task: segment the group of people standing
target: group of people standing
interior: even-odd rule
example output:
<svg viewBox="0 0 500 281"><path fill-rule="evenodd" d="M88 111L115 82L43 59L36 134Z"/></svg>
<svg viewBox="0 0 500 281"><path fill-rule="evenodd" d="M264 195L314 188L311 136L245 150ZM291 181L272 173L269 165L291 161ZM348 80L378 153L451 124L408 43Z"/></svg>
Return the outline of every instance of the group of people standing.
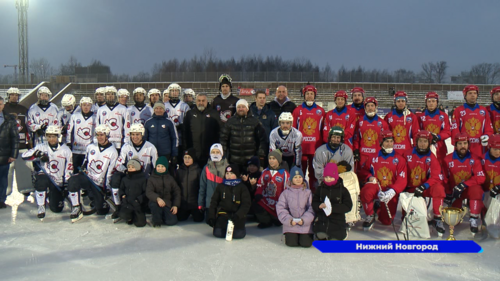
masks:
<svg viewBox="0 0 500 281"><path fill-rule="evenodd" d="M219 93L209 105L206 94L197 94L191 89L182 90L178 84L171 84L163 93L157 89L146 90L140 87L133 90L133 105L127 105L130 92L110 86L96 89L94 98L82 97L77 106L75 95L64 94L61 110L50 101L51 91L44 86L37 90L38 102L27 109L18 104L19 90L11 87L7 93L9 102L5 106L0 98L0 141L6 140L0 149L0 208L5 200L7 171L15 163L20 149L23 159L34 161L34 185L39 219L45 218L46 196L52 212L61 212L66 198L72 203L71 220L75 222L90 214L106 215L113 208L112 217L140 227L146 225L146 213L152 212L152 226L173 225L192 216L195 222L205 221L212 227L214 236L225 237L229 220L234 224L233 238L242 238L246 236L245 224L248 214L252 214L261 229L282 224L287 245L309 247L314 239L346 239L350 225L346 223L345 214L357 207L340 175L347 172L355 173L361 185L360 200L366 215L363 226L367 230L372 229L377 215L381 223L390 225L395 215L400 192L411 192L417 197L431 197L434 214L433 224L440 236L445 231L438 208L445 202L460 207L464 199L469 200L471 233L476 234L481 213L485 211L482 199L484 191L495 197L500 189L500 86L491 90L492 104L487 108L477 104L479 88L471 84L463 89L465 103L454 111L451 121L446 113L438 108L439 96L434 91L426 94L426 108L422 113L414 114L408 110L408 95L400 90L394 94L395 108L383 118L377 115L378 101L373 97L365 97L364 88L356 87L350 91L352 104L347 105L349 94L345 91L337 91L333 97L336 107L327 112L316 103L317 90L312 84L303 87L304 102L298 107L290 100L286 86L279 86L273 101L266 103L266 93L257 90L253 104L232 95L232 79L224 73L219 79ZM449 154L445 142L451 136L455 151ZM90 199L90 210L83 208L84 195ZM15 169L31 169L30 165L17 163ZM390 212L380 207L381 203L387 205Z"/></svg>

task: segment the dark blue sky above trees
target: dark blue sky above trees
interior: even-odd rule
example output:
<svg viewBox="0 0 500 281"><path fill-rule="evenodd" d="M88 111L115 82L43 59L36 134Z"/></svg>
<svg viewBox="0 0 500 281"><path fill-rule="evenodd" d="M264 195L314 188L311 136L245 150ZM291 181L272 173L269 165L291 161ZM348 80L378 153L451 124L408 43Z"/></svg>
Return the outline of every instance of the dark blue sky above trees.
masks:
<svg viewBox="0 0 500 281"><path fill-rule="evenodd" d="M498 16L500 1L432 1L428 0L414 1L387 0L373 1L302 1L288 0L260 1L171 1L155 0L143 1L121 0L59 0L41 1L31 0L28 12L29 23L29 60L44 58L56 69L73 55L82 65L88 65L95 59L109 65L113 73L135 74L141 71L150 72L155 63L175 58L180 60L202 55L208 50L212 50L216 57L221 59L238 58L248 55L279 56L287 60L303 57L323 68L328 62L335 71L342 65L349 69L360 65L368 69L386 69L393 71L402 68L420 72L422 63L441 61L448 62L448 75L453 75L468 69L475 64L500 62ZM2 37L0 64L18 64L17 11L13 0L0 0L0 33ZM12 74L12 69L1 67L0 75Z"/></svg>

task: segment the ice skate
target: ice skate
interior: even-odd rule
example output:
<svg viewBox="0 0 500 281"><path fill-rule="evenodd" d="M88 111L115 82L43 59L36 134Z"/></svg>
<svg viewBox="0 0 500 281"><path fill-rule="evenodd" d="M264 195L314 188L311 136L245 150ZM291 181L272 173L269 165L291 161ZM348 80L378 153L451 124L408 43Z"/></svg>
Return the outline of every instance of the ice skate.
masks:
<svg viewBox="0 0 500 281"><path fill-rule="evenodd" d="M42 222L45 216L45 206L43 205L39 205L38 208L38 214L37 216Z"/></svg>
<svg viewBox="0 0 500 281"><path fill-rule="evenodd" d="M81 209L80 206L74 206L70 215L71 222L73 223L78 221L83 218L83 214Z"/></svg>
<svg viewBox="0 0 500 281"><path fill-rule="evenodd" d="M478 232L478 224L479 218L477 217L473 217L471 216L469 220L470 224L470 229L473 239Z"/></svg>
<svg viewBox="0 0 500 281"><path fill-rule="evenodd" d="M442 237L444 235L445 231L444 225L442 219L440 218L434 218L433 224L437 232L438 236L438 237Z"/></svg>
<svg viewBox="0 0 500 281"><path fill-rule="evenodd" d="M375 215L373 214L368 216L367 216L363 224L364 231L368 231L373 227L375 220Z"/></svg>

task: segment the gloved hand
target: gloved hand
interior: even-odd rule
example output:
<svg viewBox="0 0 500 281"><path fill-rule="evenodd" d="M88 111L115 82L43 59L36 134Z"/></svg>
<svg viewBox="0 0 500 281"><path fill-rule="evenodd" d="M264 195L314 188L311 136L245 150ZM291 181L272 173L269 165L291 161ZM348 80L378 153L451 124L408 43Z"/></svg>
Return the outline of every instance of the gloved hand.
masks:
<svg viewBox="0 0 500 281"><path fill-rule="evenodd" d="M231 221L235 222L233 221L236 221L240 219L238 215L236 213L232 215L231 220Z"/></svg>
<svg viewBox="0 0 500 281"><path fill-rule="evenodd" d="M452 198L456 199L460 198L462 193L465 189L468 186L463 183L461 183L459 184L453 188Z"/></svg>
<svg viewBox="0 0 500 281"><path fill-rule="evenodd" d="M490 195L493 199L494 198L498 195L499 192L500 194L500 185L497 185L493 187L490 191Z"/></svg>
<svg viewBox="0 0 500 281"><path fill-rule="evenodd" d="M452 195L447 194L444 200L444 203L448 205L449 206L451 206L452 202L453 204L454 199Z"/></svg>
<svg viewBox="0 0 500 281"><path fill-rule="evenodd" d="M396 192L392 189L390 189L385 192L380 192L379 191L379 196L378 194L380 201L381 201L387 204L396 194ZM383 197L381 199L381 193L383 194Z"/></svg>
<svg viewBox="0 0 500 281"><path fill-rule="evenodd" d="M43 123L41 127L40 130L45 131L47 127L47 124L44 123L44 125Z"/></svg>
<svg viewBox="0 0 500 281"><path fill-rule="evenodd" d="M39 158L43 156L44 154L44 152L38 150L32 155L36 158Z"/></svg>
<svg viewBox="0 0 500 281"><path fill-rule="evenodd" d="M426 189L424 185L421 185L415 189L414 194L415 197L422 197L423 193Z"/></svg>
<svg viewBox="0 0 500 281"><path fill-rule="evenodd" d="M41 162L45 163L49 161L50 160L47 154L43 154L40 158Z"/></svg>
<svg viewBox="0 0 500 281"><path fill-rule="evenodd" d="M488 135L484 135L480 137L481 143L482 146L487 147L488 145L489 136Z"/></svg>
<svg viewBox="0 0 500 281"><path fill-rule="evenodd" d="M66 135L67 133L67 126L62 126L61 133L62 135Z"/></svg>
<svg viewBox="0 0 500 281"><path fill-rule="evenodd" d="M342 161L341 161L337 164L339 173L346 172L350 171L352 170L352 166L346 161L344 160ZM341 171L342 169L342 172Z"/></svg>
<svg viewBox="0 0 500 281"><path fill-rule="evenodd" d="M358 149L356 149L356 151L355 149L353 153L354 159L355 161L359 162L360 160L360 153Z"/></svg>
<svg viewBox="0 0 500 281"><path fill-rule="evenodd" d="M437 143L439 139L437 135L433 133L432 134L432 142L430 143L435 144Z"/></svg>
<svg viewBox="0 0 500 281"><path fill-rule="evenodd" d="M262 194L256 194L255 197L254 201L256 202L254 203L258 203L261 199L262 200L263 197Z"/></svg>
<svg viewBox="0 0 500 281"><path fill-rule="evenodd" d="M211 219L208 219L207 223L210 227L214 227L215 221L213 218L209 218Z"/></svg>

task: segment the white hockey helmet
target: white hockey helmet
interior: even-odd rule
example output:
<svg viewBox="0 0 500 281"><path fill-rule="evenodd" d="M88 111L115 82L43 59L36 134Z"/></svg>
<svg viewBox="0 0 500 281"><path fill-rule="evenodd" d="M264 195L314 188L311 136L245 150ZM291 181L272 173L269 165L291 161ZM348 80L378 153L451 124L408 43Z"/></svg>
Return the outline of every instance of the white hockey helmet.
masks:
<svg viewBox="0 0 500 281"><path fill-rule="evenodd" d="M95 94L102 94L104 95L106 91L106 87L100 87L95 90Z"/></svg>
<svg viewBox="0 0 500 281"><path fill-rule="evenodd" d="M40 98L40 95L43 94L48 94L49 98L51 97L52 93L49 88L45 87L47 86L43 86L39 88L37 92L37 98Z"/></svg>
<svg viewBox="0 0 500 281"><path fill-rule="evenodd" d="M166 92L170 94L173 90L178 90L179 92L179 96L181 93L181 89L182 89L180 85L176 83L171 83L173 84L170 84L164 92L165 95L165 91Z"/></svg>
<svg viewBox="0 0 500 281"><path fill-rule="evenodd" d="M130 128L130 133L141 133L141 135L144 135L145 129L143 124L141 123L135 123L137 124L133 124Z"/></svg>
<svg viewBox="0 0 500 281"><path fill-rule="evenodd" d="M161 96L161 94L160 90L156 88L153 88L149 90L148 95L148 97L149 99L152 94L157 94Z"/></svg>
<svg viewBox="0 0 500 281"><path fill-rule="evenodd" d="M284 112L280 114L279 118L279 122L284 121L288 121L293 122L293 115L289 112Z"/></svg>
<svg viewBox="0 0 500 281"><path fill-rule="evenodd" d="M105 124L101 124L96 127L95 131L96 135L98 133L103 133L107 136L109 136L110 132L110 128L106 125Z"/></svg>
<svg viewBox="0 0 500 281"><path fill-rule="evenodd" d="M135 95L137 93L141 93L145 95L146 95L146 91L145 89L141 87L138 87L133 90L133 95Z"/></svg>
<svg viewBox="0 0 500 281"><path fill-rule="evenodd" d="M117 92L117 91L116 87L112 86L107 86L106 85L105 90L106 93L111 92L116 94Z"/></svg>
<svg viewBox="0 0 500 281"><path fill-rule="evenodd" d="M8 97L12 94L20 95L20 92L18 88L16 87L10 87L7 91L7 97Z"/></svg>
<svg viewBox="0 0 500 281"><path fill-rule="evenodd" d="M75 106L76 102L76 99L74 95L70 94L65 94L62 99L61 103L63 107L70 106Z"/></svg>
<svg viewBox="0 0 500 281"><path fill-rule="evenodd" d="M129 97L130 95L129 91L126 89L122 88L118 90L117 95L118 97L122 96L126 96Z"/></svg>
<svg viewBox="0 0 500 281"><path fill-rule="evenodd" d="M92 105L93 103L92 99L89 97L82 97L80 101L80 105L85 104L83 103L88 103Z"/></svg>
<svg viewBox="0 0 500 281"><path fill-rule="evenodd" d="M45 131L45 135L55 135L60 136L61 134L61 128L59 126L53 125L51 125L47 127Z"/></svg>
<svg viewBox="0 0 500 281"><path fill-rule="evenodd" d="M193 98L193 100L196 96L196 95L193 89L189 88L187 89L185 89L183 93L185 97L186 96L192 96Z"/></svg>

